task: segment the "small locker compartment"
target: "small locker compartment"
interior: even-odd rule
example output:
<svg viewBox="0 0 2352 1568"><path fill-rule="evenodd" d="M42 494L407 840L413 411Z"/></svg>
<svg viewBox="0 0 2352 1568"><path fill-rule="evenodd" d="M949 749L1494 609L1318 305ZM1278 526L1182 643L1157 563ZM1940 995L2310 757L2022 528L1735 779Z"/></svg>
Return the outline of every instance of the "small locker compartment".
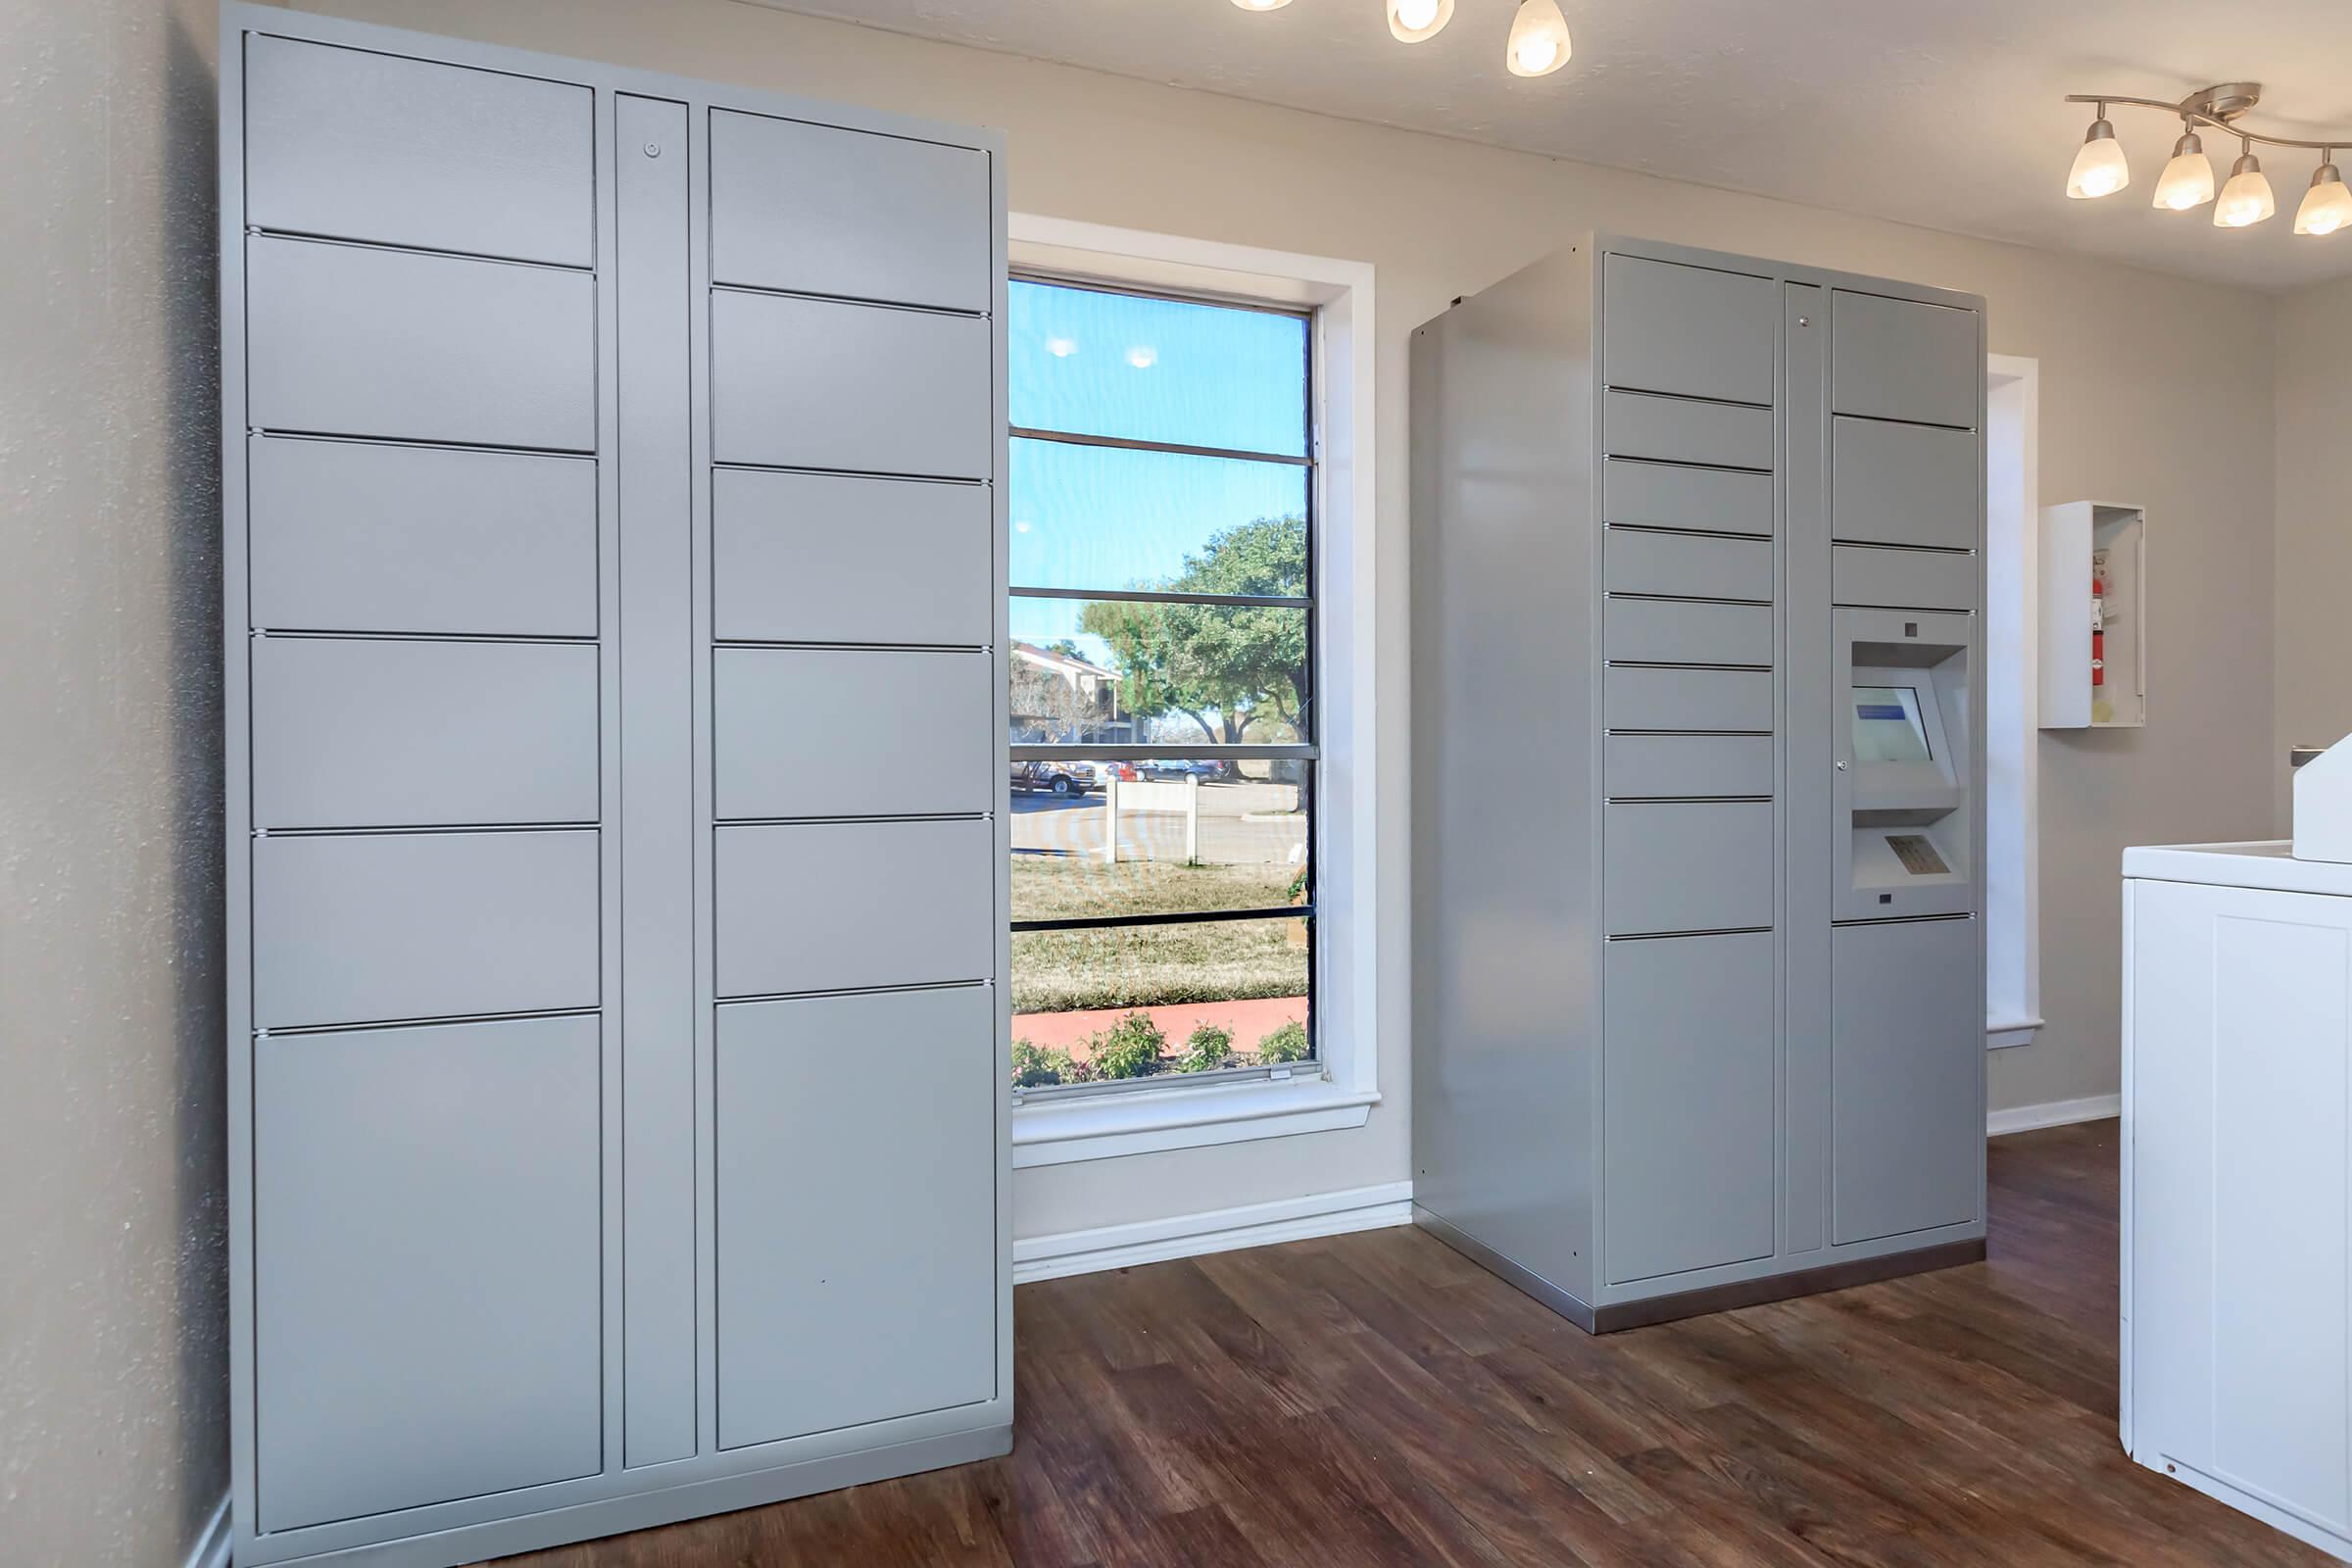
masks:
<svg viewBox="0 0 2352 1568"><path fill-rule="evenodd" d="M1769 539L1740 538L1611 527L1604 532L1604 583L1609 592L1762 602L1774 600L1774 546Z"/></svg>
<svg viewBox="0 0 2352 1568"><path fill-rule="evenodd" d="M262 429L585 452L597 446L595 278L586 272L302 240L256 237L248 241L247 401L249 424Z"/></svg>
<svg viewBox="0 0 2352 1568"><path fill-rule="evenodd" d="M1976 432L1838 416L1834 422L1832 534L1838 540L1955 550L1977 550L1983 510L1983 450Z"/></svg>
<svg viewBox="0 0 2352 1568"><path fill-rule="evenodd" d="M1779 320L1778 288L1770 278L1611 253L1604 261L1602 328L1607 386L1764 405L1774 402L1776 342Z"/></svg>
<svg viewBox="0 0 2352 1568"><path fill-rule="evenodd" d="M969 479L988 478L996 463L991 402L979 394L992 384L992 336L987 318L719 289L711 294L711 445L714 461L786 467Z"/></svg>
<svg viewBox="0 0 2352 1568"><path fill-rule="evenodd" d="M253 843L254 1023L263 1029L596 1006L599 1001L600 872L596 830L270 836Z"/></svg>
<svg viewBox="0 0 2352 1568"><path fill-rule="evenodd" d="M1984 371L1978 311L1839 289L1833 291L1831 405L1835 414L1974 429L1978 422Z"/></svg>
<svg viewBox="0 0 2352 1568"><path fill-rule="evenodd" d="M1627 458L1770 471L1774 462L1774 416L1772 409L1700 402L1629 391L1608 391L1603 394L1603 441L1608 460Z"/></svg>
<svg viewBox="0 0 2352 1568"><path fill-rule="evenodd" d="M1774 806L1769 801L1731 802L1612 802L1604 808L1604 910L1606 929L1611 936L1768 927L1776 922Z"/></svg>
<svg viewBox="0 0 2352 1568"><path fill-rule="evenodd" d="M1610 597L1605 604L1604 647L1608 660L1642 662L1770 665L1774 662L1774 612L1770 606L1640 598Z"/></svg>
<svg viewBox="0 0 2352 1568"><path fill-rule="evenodd" d="M1979 600L1980 559L1974 552L1936 551L1861 545L1833 545L1833 601L1838 606L1963 612L1976 610Z"/></svg>
<svg viewBox="0 0 2352 1568"><path fill-rule="evenodd" d="M715 637L753 641L984 646L994 638L992 494L982 485L723 468L713 473L713 616Z"/></svg>
<svg viewBox="0 0 2352 1568"><path fill-rule="evenodd" d="M1625 734L1605 738L1605 790L1611 799L1772 796L1776 793L1774 740L1770 735Z"/></svg>
<svg viewBox="0 0 2352 1568"><path fill-rule="evenodd" d="M253 1045L253 1175L257 1193L253 1254L256 1464L260 1529L283 1530L592 1475L601 1470L603 1410L600 1031L597 1017L576 1016L264 1038Z"/></svg>
<svg viewBox="0 0 2352 1568"><path fill-rule="evenodd" d="M1774 729L1774 676L1770 670L1612 666L1604 672L1605 724L1612 730L1696 730L1768 732Z"/></svg>
<svg viewBox="0 0 2352 1568"><path fill-rule="evenodd" d="M716 1010L717 1356L719 1446L733 1448L987 1400L996 1387L996 1103L1001 1095L992 990L974 987L726 1004Z"/></svg>
<svg viewBox="0 0 2352 1568"><path fill-rule="evenodd" d="M1613 457L1602 464L1602 520L1607 523L1764 536L1775 533L1774 481L1771 474L1743 469L1706 467Z"/></svg>
<svg viewBox="0 0 2352 1568"><path fill-rule="evenodd" d="M598 649L586 643L492 642L271 636L251 643L254 823L270 829L586 823L599 819Z"/></svg>
<svg viewBox="0 0 2352 1568"><path fill-rule="evenodd" d="M1001 922L997 918L993 823L982 818L916 821L826 822L721 826L716 833L714 936L717 991L724 998L982 979L992 973Z"/></svg>
<svg viewBox="0 0 2352 1568"><path fill-rule="evenodd" d="M980 150L738 112L716 111L710 117L711 269L714 283L979 312L989 310L992 275L988 156Z"/></svg>
<svg viewBox="0 0 2352 1568"><path fill-rule="evenodd" d="M1840 1245L1970 1221L1979 1217L1984 1155L1984 1003L1977 925L1972 917L1837 925L1831 943L1834 1242Z"/></svg>
<svg viewBox="0 0 2352 1568"><path fill-rule="evenodd" d="M594 264L594 93L586 86L257 33L245 42L244 159L248 222L263 228L585 268Z"/></svg>
<svg viewBox="0 0 2352 1568"><path fill-rule="evenodd" d="M1003 788L992 744L991 660L979 652L862 649L721 648L714 652L713 708L715 810L721 819L975 812L988 810Z"/></svg>
<svg viewBox="0 0 2352 1568"><path fill-rule="evenodd" d="M366 442L252 437L247 444L251 623L269 629L586 637L598 632L597 466L584 459Z"/></svg>
<svg viewBox="0 0 2352 1568"><path fill-rule="evenodd" d="M1776 1247L1776 937L1770 931L1607 943L1603 973L1604 1059L1603 1245L1606 1282L1613 1285L1768 1256Z"/></svg>

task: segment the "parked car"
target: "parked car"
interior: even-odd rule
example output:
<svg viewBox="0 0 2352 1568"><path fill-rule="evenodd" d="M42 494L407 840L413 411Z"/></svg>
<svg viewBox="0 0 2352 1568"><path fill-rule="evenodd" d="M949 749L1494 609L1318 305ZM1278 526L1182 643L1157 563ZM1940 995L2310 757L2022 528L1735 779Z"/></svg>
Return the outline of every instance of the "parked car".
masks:
<svg viewBox="0 0 2352 1568"><path fill-rule="evenodd" d="M1068 760L1013 760L1010 765L1010 785L1014 792L1043 791L1064 798L1102 789L1111 777L1131 783L1145 776L1135 764L1123 761Z"/></svg>
<svg viewBox="0 0 2352 1568"><path fill-rule="evenodd" d="M1225 777L1225 764L1215 761L1193 760L1155 760L1140 764L1145 777L1159 780L1181 780L1189 776L1199 777L1205 781Z"/></svg>
<svg viewBox="0 0 2352 1568"><path fill-rule="evenodd" d="M1093 763L1080 761L1014 760L1010 764L1009 786L1015 793L1045 791L1060 798L1072 797L1101 786Z"/></svg>

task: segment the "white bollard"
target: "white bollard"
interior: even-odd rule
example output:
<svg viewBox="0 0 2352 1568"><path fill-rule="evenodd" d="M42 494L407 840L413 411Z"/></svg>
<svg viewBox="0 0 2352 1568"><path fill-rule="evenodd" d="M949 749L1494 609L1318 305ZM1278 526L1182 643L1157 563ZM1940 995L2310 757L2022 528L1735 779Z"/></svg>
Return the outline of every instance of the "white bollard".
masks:
<svg viewBox="0 0 2352 1568"><path fill-rule="evenodd" d="M1200 780L1198 774L1188 771L1186 778L1185 847L1187 866L1199 865L1200 861L1199 842Z"/></svg>
<svg viewBox="0 0 2352 1568"><path fill-rule="evenodd" d="M1104 862L1115 864L1118 858L1119 808L1118 802L1119 780L1115 771L1106 770L1102 784L1103 804L1103 835L1102 853Z"/></svg>

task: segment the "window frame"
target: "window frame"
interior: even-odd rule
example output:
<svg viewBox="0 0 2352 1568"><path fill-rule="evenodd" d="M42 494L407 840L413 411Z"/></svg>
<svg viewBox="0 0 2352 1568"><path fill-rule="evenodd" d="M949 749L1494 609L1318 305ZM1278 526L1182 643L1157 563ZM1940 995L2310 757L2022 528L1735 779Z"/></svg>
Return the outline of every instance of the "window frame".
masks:
<svg viewBox="0 0 2352 1568"><path fill-rule="evenodd" d="M2033 1044L2043 1026L2039 977L2038 641L2038 360L1991 353L1987 358L1986 465L1986 827L1987 1049L1996 1051Z"/></svg>
<svg viewBox="0 0 2352 1568"><path fill-rule="evenodd" d="M1309 856L1310 1020L1316 1054L1280 1079L1263 1067L1161 1078L1146 1086L1081 1087L1016 1095L1013 1113L1014 1165L1022 1167L1361 1126L1378 1101L1373 855L1374 488L1369 435L1372 423L1372 268L1361 264L1014 213L1008 217L1009 272L1018 278L1302 315L1308 318L1308 551L1313 739L1308 744L1203 748L1118 743L1048 747L1058 756L1112 758L1310 754L1316 776Z"/></svg>
<svg viewBox="0 0 2352 1568"><path fill-rule="evenodd" d="M1303 918L1306 923L1308 1057L1297 1062L1025 1089L1012 1088L1015 1107L1098 1096L1166 1092L1220 1083L1280 1082L1321 1070L1315 941L1318 859L1314 838L1324 774L1318 718L1322 663L1317 627L1316 561L1318 451L1315 311L1311 308L1107 283L1018 266L1008 267L1008 281L1281 316L1301 323L1301 405L1305 452L1297 456L1007 424L1009 439L1274 464L1306 469L1304 514L1306 595L1263 596L1089 586L1061 588L1009 584L1007 597L1057 600L1067 603L1125 602L1303 611L1307 645L1306 741L1292 743L1008 742L1010 760L1288 760L1310 768L1306 897L1303 905L1267 908L1163 911L1009 921L1012 936L1033 932L1143 929L1153 926Z"/></svg>

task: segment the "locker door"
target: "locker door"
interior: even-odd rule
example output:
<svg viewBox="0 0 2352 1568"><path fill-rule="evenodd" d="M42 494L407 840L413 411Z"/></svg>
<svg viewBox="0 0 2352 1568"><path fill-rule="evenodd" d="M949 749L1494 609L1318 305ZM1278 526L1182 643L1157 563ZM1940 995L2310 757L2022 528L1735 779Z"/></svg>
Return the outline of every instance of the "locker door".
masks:
<svg viewBox="0 0 2352 1568"><path fill-rule="evenodd" d="M1770 932L1609 942L1604 951L1604 1146L1605 1280L1613 1285L1771 1255L1775 1239L1776 941Z"/></svg>
<svg viewBox="0 0 2352 1568"><path fill-rule="evenodd" d="M1834 1242L1843 1244L1970 1221L1980 1216L1984 1148L1984 1000L1979 928L1975 919L1930 919L1837 926L1831 934L1831 970Z"/></svg>

